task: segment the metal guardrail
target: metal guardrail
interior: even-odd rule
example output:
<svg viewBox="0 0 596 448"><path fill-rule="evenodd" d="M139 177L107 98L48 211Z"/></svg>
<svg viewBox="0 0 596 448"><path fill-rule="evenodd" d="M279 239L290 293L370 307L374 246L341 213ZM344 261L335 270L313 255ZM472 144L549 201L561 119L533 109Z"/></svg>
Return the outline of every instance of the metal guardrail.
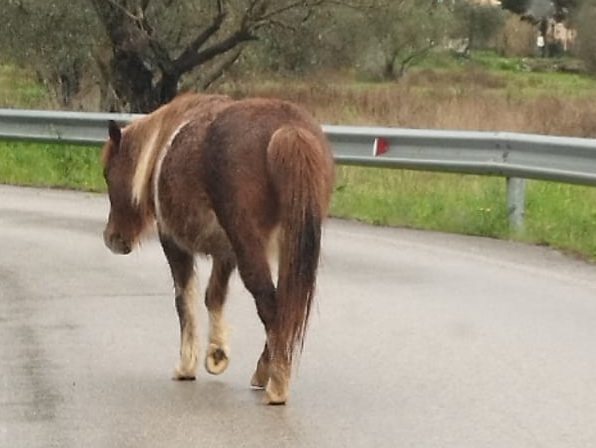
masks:
<svg viewBox="0 0 596 448"><path fill-rule="evenodd" d="M596 186L596 139L588 139L502 132L478 132L325 125L324 130L333 147L335 158L338 164L474 174L503 176L507 178L509 216L512 227L519 229L523 225L525 186L524 179L538 179ZM107 121L111 119L124 124L139 115L76 112L40 111L12 109L0 109L0 140L59 142L74 144L97 145L103 143L107 137Z"/></svg>
<svg viewBox="0 0 596 448"><path fill-rule="evenodd" d="M9 140L46 142L91 145L101 145L107 138L107 120L115 120L124 124L141 115L127 114L99 113L10 109L0 109L0 139Z"/></svg>

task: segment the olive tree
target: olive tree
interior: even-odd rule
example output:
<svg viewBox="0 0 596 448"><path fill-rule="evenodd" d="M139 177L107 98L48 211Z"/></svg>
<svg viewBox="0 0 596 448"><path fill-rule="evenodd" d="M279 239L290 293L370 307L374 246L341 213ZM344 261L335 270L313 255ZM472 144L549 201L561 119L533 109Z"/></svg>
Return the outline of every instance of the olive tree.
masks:
<svg viewBox="0 0 596 448"><path fill-rule="evenodd" d="M364 36L355 31L363 28L363 16L352 7L347 7L337 4L330 4L325 7L319 8L311 14L303 17L299 25L290 29L277 27L269 28L258 33L259 42L247 50L244 55L250 54L252 58L252 64L257 70L276 71L284 73L304 74L308 72L327 69L339 70L355 65L358 56L355 50Z"/></svg>
<svg viewBox="0 0 596 448"><path fill-rule="evenodd" d="M0 54L3 62L10 62L32 69L39 79L53 91L59 104L68 105L81 88L81 81L84 74L89 68L92 57L91 51L93 44L98 40L99 29L94 12L87 0L50 0L46 1L24 0L0 0L0 7L3 12L3 30L0 34Z"/></svg>
<svg viewBox="0 0 596 448"><path fill-rule="evenodd" d="M199 80L203 87L222 74L234 62L249 43L258 39L260 30L276 27L290 29L297 26L317 8L324 4L326 0L160 0L89 0L93 5L110 43L111 49L111 58L106 68L115 92L132 110L147 112L172 98L176 93L183 76L191 74L197 69L201 69Z"/></svg>
<svg viewBox="0 0 596 448"><path fill-rule="evenodd" d="M375 56L379 62L382 78L388 80L396 79L402 76L408 67L425 57L433 48L445 41L453 25L453 14L449 6L450 2L440 2L436 0L374 0L367 3L363 1L360 7L364 18L363 26L365 34L371 38L363 40L366 45L363 54Z"/></svg>
<svg viewBox="0 0 596 448"><path fill-rule="evenodd" d="M328 0L43 0L0 0L9 32L0 36L0 43L11 51L4 51L5 57L32 68L47 82L62 89L64 103L78 89L82 73L92 71L115 99L109 108L138 112L148 112L174 97L185 79L192 78L199 88L205 88L229 69L246 47L257 40L263 31L272 29L287 30L295 29Z"/></svg>
<svg viewBox="0 0 596 448"><path fill-rule="evenodd" d="M461 39L465 40L465 52L478 48L486 48L496 35L500 31L504 28L506 19L506 13L502 9L492 5L484 4L478 4L464 0L458 1L455 5L454 11L456 22L452 36Z"/></svg>
<svg viewBox="0 0 596 448"><path fill-rule="evenodd" d="M596 0L584 0L574 19L574 23L576 27L577 35L577 55L584 63L589 73L596 76L596 36L593 29L596 22Z"/></svg>

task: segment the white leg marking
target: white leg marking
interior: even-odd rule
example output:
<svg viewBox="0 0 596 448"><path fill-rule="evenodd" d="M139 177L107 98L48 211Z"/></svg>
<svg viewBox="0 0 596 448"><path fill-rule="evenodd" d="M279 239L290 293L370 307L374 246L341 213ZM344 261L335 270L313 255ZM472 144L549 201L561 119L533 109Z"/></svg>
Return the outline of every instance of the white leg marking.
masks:
<svg viewBox="0 0 596 448"><path fill-rule="evenodd" d="M251 386L255 388L261 389L265 388L269 379L269 365L270 363L268 351L264 348L263 352L259 358L255 371L251 379Z"/></svg>
<svg viewBox="0 0 596 448"><path fill-rule="evenodd" d="M227 334L224 322L222 316L222 310L217 311L209 311L209 344L205 361L205 367L208 372L215 375L223 373L229 364L229 355L230 351L227 342Z"/></svg>
<svg viewBox="0 0 596 448"><path fill-rule="evenodd" d="M275 405L285 404L288 398L289 394L290 366L286 363L277 361L273 359L270 364L269 370L270 376L265 389L265 400L266 404Z"/></svg>
<svg viewBox="0 0 596 448"><path fill-rule="evenodd" d="M180 355L180 359L174 374L174 378L179 380L195 378L198 358L198 349L197 322L195 305L197 296L195 285L195 278L193 276L186 287L181 291L176 291L177 296L181 294L184 302L182 305L185 309L185 318L181 330Z"/></svg>

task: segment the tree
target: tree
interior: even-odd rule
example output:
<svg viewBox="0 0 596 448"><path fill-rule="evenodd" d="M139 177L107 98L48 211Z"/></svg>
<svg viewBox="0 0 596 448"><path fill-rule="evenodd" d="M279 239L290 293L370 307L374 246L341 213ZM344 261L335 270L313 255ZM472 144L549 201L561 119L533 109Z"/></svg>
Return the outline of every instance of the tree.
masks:
<svg viewBox="0 0 596 448"><path fill-rule="evenodd" d="M265 28L278 27L290 29L323 4L325 0L205 0L201 1L149 0L90 0L104 29L111 46L111 59L105 68L116 95L133 111L147 112L168 101L177 93L182 77L193 72L199 67L210 67L200 76L203 87L208 85L236 61L247 43L258 39L258 31Z"/></svg>
<svg viewBox="0 0 596 448"><path fill-rule="evenodd" d="M324 8L319 8L292 29L276 27L263 30L258 33L259 41L243 52L243 60L250 59L250 65L242 64L242 68L254 68L259 71L266 70L285 73L303 73L324 69L342 69L346 67L353 67L357 59L356 47L367 37L354 31L362 28L362 16L356 9L336 4L331 4Z"/></svg>
<svg viewBox="0 0 596 448"><path fill-rule="evenodd" d="M538 21L542 18L552 18L559 22L563 21L569 18L572 12L579 7L581 0L501 0L501 7L514 13Z"/></svg>
<svg viewBox="0 0 596 448"><path fill-rule="evenodd" d="M578 10L574 20L577 32L578 55L585 65L589 73L596 76L596 36L593 29L596 22L596 0L584 0Z"/></svg>
<svg viewBox="0 0 596 448"><path fill-rule="evenodd" d="M104 97L108 91L115 100L107 108L111 110L128 110L134 112L149 112L173 97L185 81L202 88L206 88L228 70L246 47L261 37L265 31L275 29L287 32L297 29L313 12L322 7L327 0L40 0L1 0L4 29L0 36L0 44L5 58L34 69L41 79L56 88L64 106L80 90L81 77L91 72L104 87Z"/></svg>
<svg viewBox="0 0 596 448"><path fill-rule="evenodd" d="M531 0L501 0L501 7L512 12L516 14L521 15L525 14L528 10L530 6Z"/></svg>
<svg viewBox="0 0 596 448"><path fill-rule="evenodd" d="M379 54L382 60L382 77L387 80L393 80L403 75L408 67L426 56L432 49L446 38L453 23L452 14L445 2L438 2L434 0L375 0L367 3L362 2L361 10L365 19L364 27L365 33L372 37L374 48L366 48L366 53Z"/></svg>
<svg viewBox="0 0 596 448"><path fill-rule="evenodd" d="M89 66L91 61L90 47L96 41L99 29L92 9L86 0L50 0L41 2L33 0L1 0L0 6L3 12L3 31L0 35L0 50L5 62L9 61L32 69L40 80L54 92L58 103L63 106L69 105L72 99L80 91L82 76Z"/></svg>
<svg viewBox="0 0 596 448"><path fill-rule="evenodd" d="M477 4L466 1L461 1L456 3L454 11L456 22L453 37L463 39L467 41L466 51L475 48L487 47L488 43L505 24L505 12L501 9L492 5Z"/></svg>
<svg viewBox="0 0 596 448"><path fill-rule="evenodd" d="M561 22L569 19L573 14L580 6L583 0L559 0L553 2L555 7L554 17L556 21Z"/></svg>

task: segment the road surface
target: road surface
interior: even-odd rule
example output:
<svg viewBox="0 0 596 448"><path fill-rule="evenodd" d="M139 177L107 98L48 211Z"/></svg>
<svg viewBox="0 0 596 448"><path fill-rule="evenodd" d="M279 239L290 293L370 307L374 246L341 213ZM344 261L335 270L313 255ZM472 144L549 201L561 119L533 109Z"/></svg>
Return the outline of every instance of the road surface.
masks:
<svg viewBox="0 0 596 448"><path fill-rule="evenodd" d="M0 186L0 447L310 447L521 448L530 447L575 448L596 446L596 267L546 249L501 241L399 229L374 228L350 222L330 221L326 229L317 303L289 403L284 408L261 405L262 392L249 389L249 380L264 341L252 299L234 275L228 309L232 355L229 370L216 378L201 370L196 382L176 382L169 379L177 359L178 329L168 268L154 239L129 256L114 256L103 245L101 234L107 211L107 198L101 195ZM202 287L209 267L207 259L198 262Z"/></svg>

